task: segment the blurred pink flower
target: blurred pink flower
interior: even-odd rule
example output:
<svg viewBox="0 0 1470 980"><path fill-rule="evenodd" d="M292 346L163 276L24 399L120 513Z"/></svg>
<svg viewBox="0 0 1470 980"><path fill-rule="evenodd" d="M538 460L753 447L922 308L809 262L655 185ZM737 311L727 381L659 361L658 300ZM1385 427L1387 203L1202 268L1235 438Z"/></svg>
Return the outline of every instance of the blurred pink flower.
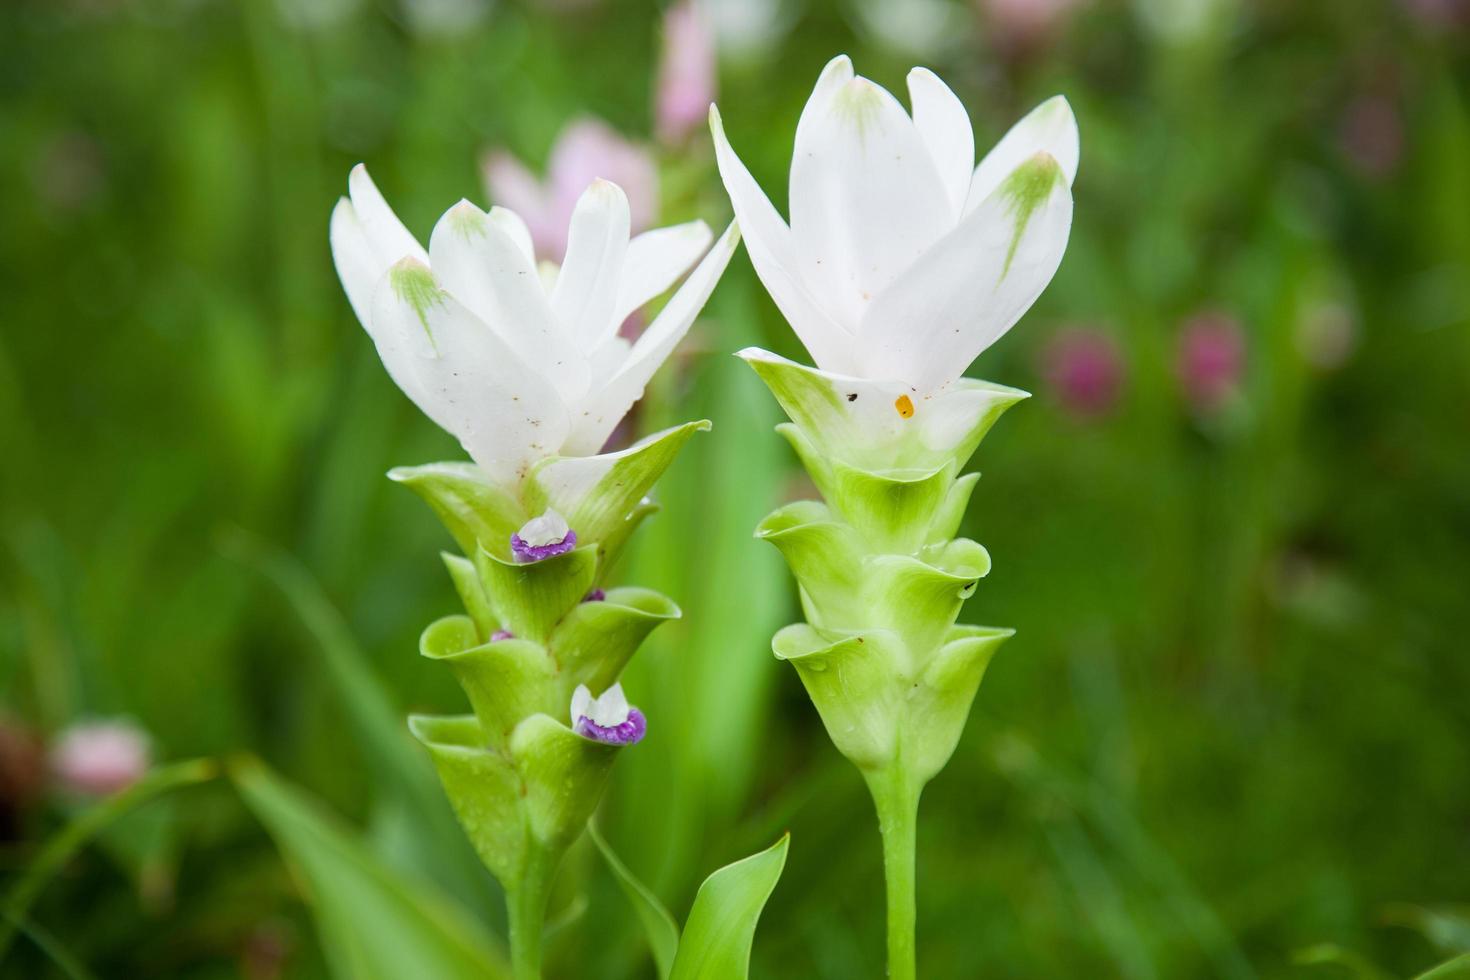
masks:
<svg viewBox="0 0 1470 980"><path fill-rule="evenodd" d="M151 751L146 734L132 722L118 720L79 722L64 731L51 748L51 769L64 788L79 795L100 796L112 794L134 783L146 773L151 763Z"/></svg>
<svg viewBox="0 0 1470 980"><path fill-rule="evenodd" d="M1425 27L1436 28L1453 26L1470 20L1470 0L1401 0L1401 5Z"/></svg>
<svg viewBox="0 0 1470 980"><path fill-rule="evenodd" d="M680 143L694 131L703 131L706 125L710 106L717 94L717 59L713 34L702 12L692 0L683 0L667 10L663 18L663 45L659 69L656 99L656 129L660 140L667 144Z"/></svg>
<svg viewBox="0 0 1470 980"><path fill-rule="evenodd" d="M1054 396L1067 412L1079 418L1095 418L1109 413L1116 406L1124 378L1124 363L1116 342L1107 333L1092 327L1071 327L1055 333L1042 352L1042 374Z"/></svg>
<svg viewBox="0 0 1470 980"><path fill-rule="evenodd" d="M1404 130L1400 111L1394 99L1384 94L1361 96L1349 104L1341 124L1340 143L1345 154L1360 171L1371 177L1385 177L1394 170L1402 157L1404 145Z"/></svg>
<svg viewBox="0 0 1470 980"><path fill-rule="evenodd" d="M1086 0L977 0L977 4L1002 45L1017 47L1029 47L1047 39L1075 9L1081 6Z"/></svg>
<svg viewBox="0 0 1470 980"><path fill-rule="evenodd" d="M1222 312L1203 312L1195 315L1186 321L1181 329L1176 356L1176 372L1186 398L1199 411L1209 412L1218 409L1230 395L1234 393L1242 380L1245 362L1245 339L1242 327L1234 317Z"/></svg>
<svg viewBox="0 0 1470 980"><path fill-rule="evenodd" d="M570 122L559 135L550 155L545 181L538 179L522 162L504 150L491 150L482 163L483 178L492 204L501 205L521 215L530 231L538 258L561 262L565 254L570 217L579 197L595 179L601 178L619 185L628 197L633 233L645 229L656 217L658 202L658 179L655 164L647 149L625 139L600 120L585 118Z"/></svg>

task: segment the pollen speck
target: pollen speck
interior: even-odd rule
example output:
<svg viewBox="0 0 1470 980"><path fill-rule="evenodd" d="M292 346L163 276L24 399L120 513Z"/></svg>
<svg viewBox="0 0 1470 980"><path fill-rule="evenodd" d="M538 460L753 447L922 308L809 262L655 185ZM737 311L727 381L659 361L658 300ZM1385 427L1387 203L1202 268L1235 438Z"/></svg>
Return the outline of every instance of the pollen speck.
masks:
<svg viewBox="0 0 1470 980"><path fill-rule="evenodd" d="M905 394L899 396L894 403L895 409L901 417L907 419L913 417L914 413L914 406L909 396Z"/></svg>

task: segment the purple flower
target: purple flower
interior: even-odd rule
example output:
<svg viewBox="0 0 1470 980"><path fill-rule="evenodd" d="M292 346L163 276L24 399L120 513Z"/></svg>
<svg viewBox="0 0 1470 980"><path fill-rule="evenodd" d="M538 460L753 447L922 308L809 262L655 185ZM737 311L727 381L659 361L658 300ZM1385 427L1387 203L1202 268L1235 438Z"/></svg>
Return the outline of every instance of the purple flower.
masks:
<svg viewBox="0 0 1470 980"><path fill-rule="evenodd" d="M690 0L684 0L667 9L663 19L663 45L659 69L656 99L656 127L659 138L666 144L682 143L694 130L702 131L707 124L710 105L716 97L716 53L713 35L699 7Z"/></svg>
<svg viewBox="0 0 1470 980"><path fill-rule="evenodd" d="M1211 412L1218 409L1237 389L1243 376L1245 357L1245 338L1241 325L1233 316L1219 312L1204 312L1191 317L1182 327L1176 355L1176 372L1186 397L1197 410Z"/></svg>
<svg viewBox="0 0 1470 980"><path fill-rule="evenodd" d="M489 152L482 163L483 179L492 202L517 212L526 223L538 258L560 263L565 256L571 216L579 197L594 180L601 178L621 186L628 199L632 231L636 233L648 226L656 215L658 196L658 181L655 163L647 150L624 139L599 119L585 118L566 125L552 149L545 181L540 180L518 159L501 149Z"/></svg>
<svg viewBox="0 0 1470 980"><path fill-rule="evenodd" d="M646 732L646 720L638 709L629 705L620 684L615 683L599 697L593 697L586 685L579 685L572 697L570 710L573 731L585 738L611 745L631 745L641 740Z"/></svg>
<svg viewBox="0 0 1470 980"><path fill-rule="evenodd" d="M51 766L62 786L72 792L87 796L106 796L130 786L146 773L151 763L151 753L146 733L128 720L82 722L64 730L51 751Z"/></svg>
<svg viewBox="0 0 1470 980"><path fill-rule="evenodd" d="M1093 418L1105 415L1115 407L1121 390L1124 374L1124 364L1116 343L1110 335L1091 327L1076 327L1059 331L1043 350L1043 375L1058 400L1067 412L1078 418Z"/></svg>
<svg viewBox="0 0 1470 980"><path fill-rule="evenodd" d="M583 599L582 602L598 602L605 601L606 597L605 591L600 588L591 590Z"/></svg>
<svg viewBox="0 0 1470 980"><path fill-rule="evenodd" d="M567 553L575 547L577 540L576 533L556 511L548 509L544 514L527 522L520 530L511 536L510 543L513 556L518 563L529 563L539 561Z"/></svg>
<svg viewBox="0 0 1470 980"><path fill-rule="evenodd" d="M491 642L497 642L512 639L514 639L514 633L509 630L504 629L500 629L493 632L490 638Z"/></svg>

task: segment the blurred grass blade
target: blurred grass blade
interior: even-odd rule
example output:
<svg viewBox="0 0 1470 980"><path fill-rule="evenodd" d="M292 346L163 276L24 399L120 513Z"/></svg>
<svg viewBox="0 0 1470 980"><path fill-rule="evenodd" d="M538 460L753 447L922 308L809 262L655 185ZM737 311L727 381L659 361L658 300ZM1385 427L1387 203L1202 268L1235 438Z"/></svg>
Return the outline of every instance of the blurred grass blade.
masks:
<svg viewBox="0 0 1470 980"><path fill-rule="evenodd" d="M5 918L6 923L28 939L51 960L61 974L70 980L95 980L94 975L63 945L59 939L36 923L27 919L10 919L7 914Z"/></svg>
<svg viewBox="0 0 1470 980"><path fill-rule="evenodd" d="M49 839L5 896L3 910L4 921L0 923L0 961L13 940L17 923L25 921L31 905L48 882L73 854L105 828L137 806L169 790L209 780L218 773L213 760L193 760L156 769L128 788L91 807Z"/></svg>
<svg viewBox="0 0 1470 980"><path fill-rule="evenodd" d="M1392 980L1392 975L1380 969L1364 956L1357 952L1334 943L1322 943L1296 952L1292 958L1294 963L1305 966L1331 966L1339 968L1355 980Z"/></svg>
<svg viewBox="0 0 1470 980"><path fill-rule="evenodd" d="M1470 954L1464 954L1438 966L1418 976L1414 980L1463 980L1470 977Z"/></svg>
<svg viewBox="0 0 1470 980"><path fill-rule="evenodd" d="M680 939L677 923L652 891L646 887L616 855L593 823L588 822L588 834L614 874L633 907L642 925L652 953L660 980L668 980L674 965Z"/></svg>
<svg viewBox="0 0 1470 980"><path fill-rule="evenodd" d="M385 866L319 807L254 759L248 758L230 765L230 773L244 800L272 835L286 860L299 877L313 909L333 974L343 980L399 980L406 977L432 977L438 980L480 980L510 976L491 938L458 906Z"/></svg>
<svg viewBox="0 0 1470 980"><path fill-rule="evenodd" d="M391 830L406 822L417 828L414 834L386 833L381 851L405 869L420 869L459 898L482 910L495 906L493 881L481 868L452 813L429 762L409 736L404 714L394 705L341 616L306 569L295 558L242 529L229 526L219 535L220 547L229 556L260 573L281 591L316 641L333 684L340 693L365 760L377 776L379 826Z"/></svg>
<svg viewBox="0 0 1470 980"><path fill-rule="evenodd" d="M699 889L675 958L671 980L742 980L747 977L751 948L758 919L784 868L790 838L788 833L766 850L722 868L708 877Z"/></svg>

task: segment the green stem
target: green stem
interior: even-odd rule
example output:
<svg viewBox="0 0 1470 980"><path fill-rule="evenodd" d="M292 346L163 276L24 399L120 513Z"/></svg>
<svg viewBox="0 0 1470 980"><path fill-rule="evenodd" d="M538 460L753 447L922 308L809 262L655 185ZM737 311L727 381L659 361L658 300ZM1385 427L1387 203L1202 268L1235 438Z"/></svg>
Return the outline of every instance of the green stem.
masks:
<svg viewBox="0 0 1470 980"><path fill-rule="evenodd" d="M917 812L922 787L916 784L900 763L895 762L889 769L869 774L868 783L877 810L883 847L887 910L887 942L888 976L891 980L916 980L916 947L915 943L916 899L915 864Z"/></svg>
<svg viewBox="0 0 1470 980"><path fill-rule="evenodd" d="M506 889L509 939L514 980L540 980L542 973L542 954L544 923L553 870L547 856L540 848L532 846L528 857L526 870L520 881L514 887Z"/></svg>

